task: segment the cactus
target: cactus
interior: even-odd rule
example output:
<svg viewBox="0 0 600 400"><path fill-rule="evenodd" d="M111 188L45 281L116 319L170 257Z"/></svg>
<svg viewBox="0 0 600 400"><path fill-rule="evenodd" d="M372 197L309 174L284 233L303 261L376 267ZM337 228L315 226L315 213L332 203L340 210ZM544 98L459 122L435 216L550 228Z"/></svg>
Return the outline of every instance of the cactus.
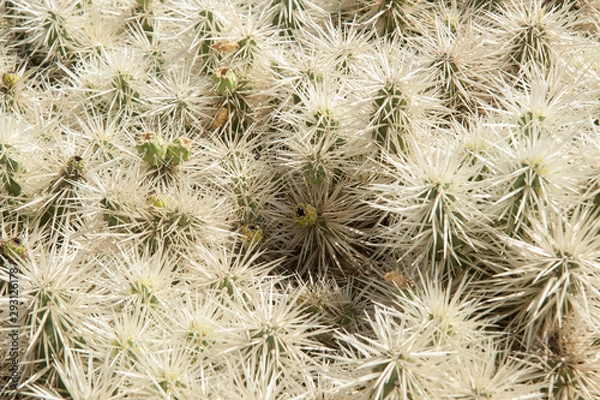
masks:
<svg viewBox="0 0 600 400"><path fill-rule="evenodd" d="M10 373L0 375L0 398L306 399L595 399L600 398L600 261L600 99L600 10L594 0L450 0L141 0L119 1L63 0L7 0L0 2L0 215L0 347Z"/></svg>

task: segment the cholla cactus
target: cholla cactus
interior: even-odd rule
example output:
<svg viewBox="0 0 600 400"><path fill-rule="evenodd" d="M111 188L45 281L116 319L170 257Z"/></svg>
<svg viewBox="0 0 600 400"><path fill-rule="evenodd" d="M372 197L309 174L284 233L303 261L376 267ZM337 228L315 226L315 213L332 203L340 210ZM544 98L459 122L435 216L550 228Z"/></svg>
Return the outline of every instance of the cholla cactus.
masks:
<svg viewBox="0 0 600 400"><path fill-rule="evenodd" d="M0 398L323 399L598 399L599 395L600 269L599 261L600 201L600 3L596 0L255 0L0 0L0 337L2 364L10 366L10 374L0 373Z"/></svg>
<svg viewBox="0 0 600 400"><path fill-rule="evenodd" d="M472 269L471 274L476 267L469 262L469 253L482 248L481 236L491 216L486 215L484 206L488 196L483 190L482 183L475 180L480 166L463 163L461 153L442 142L439 146L422 149L415 144L409 156L390 157L385 171L393 182L384 184L377 184L372 187L378 194L378 199L374 206L391 213L388 229L379 232L389 246L397 249L399 258L414 257L414 260L425 260L431 267L452 275L457 273L456 267Z"/></svg>
<svg viewBox="0 0 600 400"><path fill-rule="evenodd" d="M506 309L506 313L514 315L511 322L515 329L524 333L524 342L528 348L532 345L534 337L551 326L561 328L565 320L574 315L587 316L591 311L588 304L597 301L597 287L600 276L598 272L598 222L595 215L588 209L576 209L567 214L549 215L545 222L532 222L531 228L525 229L518 239L506 239L506 264L500 264L494 281L499 291L494 297L504 299L497 304Z"/></svg>
<svg viewBox="0 0 600 400"><path fill-rule="evenodd" d="M544 334L539 336L534 351L528 355L538 364L540 368L547 377L543 391L550 398L574 398L591 399L599 395L598 385L600 374L596 365L600 356L597 345L599 340L598 331L586 321L582 320L576 315L568 318L561 327L550 327Z"/></svg>
<svg viewBox="0 0 600 400"><path fill-rule="evenodd" d="M10 21L15 24L14 29L22 35L19 44L25 48L32 56L43 57L44 61L50 59L67 59L74 56L75 44L73 38L74 27L78 25L75 21L82 13L82 1L71 2L56 0L43 0L31 2L19 1L10 2L5 6L10 16Z"/></svg>
<svg viewBox="0 0 600 400"><path fill-rule="evenodd" d="M506 55L511 69L516 73L521 73L531 68L540 68L545 71L550 71L560 60L564 60L566 54L559 54L569 50L564 44L578 40L573 38L569 40L568 35L572 34L570 28L574 21L573 14L567 12L567 6L562 4L554 4L536 0L523 2L507 1L505 11L501 13L490 15L494 22L501 30L501 34L496 39L502 37L507 49Z"/></svg>
<svg viewBox="0 0 600 400"><path fill-rule="evenodd" d="M538 370L535 365L521 359L508 357L508 350L502 348L503 344L496 344L493 340L489 340L480 347L470 352L464 352L458 356L456 368L451 371L451 376L447 391L458 398L485 398L498 400L537 399L542 398L541 391L543 384L531 384L539 375Z"/></svg>
<svg viewBox="0 0 600 400"><path fill-rule="evenodd" d="M373 320L369 320L374 332L373 338L359 336L342 336L340 339L352 346L355 350L346 354L349 369L353 370L351 384L361 387L361 395L357 398L393 399L409 399L416 395L425 398L436 397L440 388L440 367L450 359L450 350L432 344L429 336L433 333L423 326L411 326L393 310L385 308L376 308Z"/></svg>

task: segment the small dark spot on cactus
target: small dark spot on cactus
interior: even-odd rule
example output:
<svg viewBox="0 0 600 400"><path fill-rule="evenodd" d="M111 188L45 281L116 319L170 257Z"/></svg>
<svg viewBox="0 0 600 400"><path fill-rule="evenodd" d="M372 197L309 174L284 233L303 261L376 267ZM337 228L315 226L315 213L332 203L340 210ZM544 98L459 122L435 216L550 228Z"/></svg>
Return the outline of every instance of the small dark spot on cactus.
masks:
<svg viewBox="0 0 600 400"><path fill-rule="evenodd" d="M304 218L302 217L306 216L306 211L302 206L298 206L297 208L296 206L294 213L295 211L295 216L299 218Z"/></svg>
<svg viewBox="0 0 600 400"><path fill-rule="evenodd" d="M561 339L560 335L558 331L553 331L549 336L547 342L548 349L555 355L559 356L562 355L562 348Z"/></svg>

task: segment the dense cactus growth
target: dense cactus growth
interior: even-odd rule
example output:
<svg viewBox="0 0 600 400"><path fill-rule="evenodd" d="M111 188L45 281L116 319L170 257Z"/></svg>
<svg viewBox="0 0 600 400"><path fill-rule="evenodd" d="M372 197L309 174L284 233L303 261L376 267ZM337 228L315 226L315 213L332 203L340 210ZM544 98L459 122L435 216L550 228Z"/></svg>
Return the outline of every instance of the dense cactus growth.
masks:
<svg viewBox="0 0 600 400"><path fill-rule="evenodd" d="M550 399L599 400L600 396L600 1L518 0L0 0L0 358L0 397L10 399L492 399L499 400Z"/></svg>

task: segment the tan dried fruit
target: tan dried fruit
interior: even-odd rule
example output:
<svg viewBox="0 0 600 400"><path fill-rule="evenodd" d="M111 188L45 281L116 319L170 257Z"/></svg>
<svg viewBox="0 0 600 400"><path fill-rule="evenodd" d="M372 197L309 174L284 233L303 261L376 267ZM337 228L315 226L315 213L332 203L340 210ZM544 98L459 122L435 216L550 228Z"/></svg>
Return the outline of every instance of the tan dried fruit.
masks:
<svg viewBox="0 0 600 400"><path fill-rule="evenodd" d="M232 53L236 51L240 48L239 44L235 42L228 42L223 41L215 43L211 46L212 48L213 49L219 52L230 53Z"/></svg>
<svg viewBox="0 0 600 400"><path fill-rule="evenodd" d="M392 271L385 274L384 279L385 282L391 284L396 284L399 288L403 290L407 290L413 287L414 283L409 279L405 277L397 271Z"/></svg>
<svg viewBox="0 0 600 400"><path fill-rule="evenodd" d="M228 109L225 107L221 107L217 112L210 126L210 130L214 131L215 130L221 127L227 122L229 115Z"/></svg>

